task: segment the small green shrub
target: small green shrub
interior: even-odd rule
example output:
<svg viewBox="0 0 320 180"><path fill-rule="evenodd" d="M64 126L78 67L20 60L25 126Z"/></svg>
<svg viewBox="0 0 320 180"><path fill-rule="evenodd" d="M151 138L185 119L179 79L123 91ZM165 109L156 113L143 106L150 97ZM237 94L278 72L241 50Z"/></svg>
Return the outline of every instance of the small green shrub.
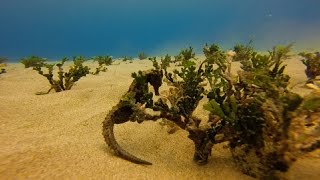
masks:
<svg viewBox="0 0 320 180"><path fill-rule="evenodd" d="M161 66L159 64L156 59L156 57L154 57L150 58L152 57L148 58L148 60L152 61L153 65L153 66L156 70L160 70Z"/></svg>
<svg viewBox="0 0 320 180"><path fill-rule="evenodd" d="M172 63L171 59L171 55L170 57L167 53L166 55L163 59L163 57L161 57L161 69L167 69L168 66L169 68L171 61Z"/></svg>
<svg viewBox="0 0 320 180"><path fill-rule="evenodd" d="M122 61L125 62L129 60L132 61L134 59L132 57L124 56L123 58L122 56Z"/></svg>
<svg viewBox="0 0 320 180"><path fill-rule="evenodd" d="M316 78L316 76L320 76L320 54L319 52L311 53L302 52L298 54L303 57L305 58L302 61L303 63L306 67L305 73L308 79L307 82L308 84L309 82L312 83Z"/></svg>
<svg viewBox="0 0 320 180"><path fill-rule="evenodd" d="M93 58L94 62L97 61L99 65L96 69L96 71L92 73L92 74L96 75L100 73L102 70L102 72L106 72L107 68L106 66L108 66L112 64L113 62L112 57L107 55L108 56L97 56Z"/></svg>
<svg viewBox="0 0 320 180"><path fill-rule="evenodd" d="M24 64L25 68L40 66L43 66L46 61L46 59L36 56L30 56L28 57L23 58L19 61L23 64Z"/></svg>
<svg viewBox="0 0 320 180"><path fill-rule="evenodd" d="M249 42L249 43L245 45L241 44L236 44L234 47L233 51L236 53L234 57L233 56L233 61L248 60L250 60L252 57L253 52L254 52L252 44L252 41Z"/></svg>
<svg viewBox="0 0 320 180"><path fill-rule="evenodd" d="M69 60L67 58L61 59L61 63L53 64L49 64L45 63L41 64L38 64L32 68L35 70L40 74L47 78L51 86L51 88L45 93L37 93L38 95L43 94L47 94L53 89L57 92L65 91L66 90L70 90L77 81L81 78L85 76L90 73L89 70L90 70L88 66L84 66L83 64L85 61L84 57L79 56L81 57L74 57L73 60L73 65L71 65L68 72L64 72L63 67L64 63ZM58 77L56 80L54 77L54 69L55 65L58 69L57 75ZM43 70L42 70L44 68L48 69L46 74Z"/></svg>
<svg viewBox="0 0 320 180"><path fill-rule="evenodd" d="M5 73L6 73L6 69L3 67L6 67L6 62L8 62L8 59L4 57L0 57L0 66L1 70L0 68L0 74Z"/></svg>
<svg viewBox="0 0 320 180"><path fill-rule="evenodd" d="M220 47L218 45L214 44L213 44L209 47L207 43L206 43L203 49L203 52L206 57L208 57L212 55L213 55L220 50Z"/></svg>
<svg viewBox="0 0 320 180"><path fill-rule="evenodd" d="M184 64L183 63L188 61L194 58L195 58L195 53L193 52L193 48L191 47L188 48L190 49L182 49L178 55L174 57L176 58L175 59L174 62L177 63L175 62L180 62L179 66L180 65Z"/></svg>
<svg viewBox="0 0 320 180"><path fill-rule="evenodd" d="M139 53L138 58L141 60L148 58L147 57L144 52L140 52L142 53Z"/></svg>
<svg viewBox="0 0 320 180"><path fill-rule="evenodd" d="M285 66L282 61L288 57L292 45L286 46L277 46L267 55L260 55L255 52L250 53L251 58L240 59L242 71L239 71L237 76L232 77L230 73L230 62L225 58L218 59L214 58L208 61L216 67L211 74L211 88L207 94L209 101L203 108L210 112L211 120L209 121L215 122L208 131L212 137L222 133L225 140L229 142L231 152L240 166L252 168L245 158L236 153L253 151L252 152L256 153L259 163L259 170L253 169L243 169L243 171L251 175L261 177L266 176L274 176L273 172L277 171L282 172L286 171L289 165L283 155L285 150L279 144L285 144L287 137L287 132L291 121L290 112L295 111L301 104L302 98L298 95L289 91L287 88L289 76L284 74Z"/></svg>
<svg viewBox="0 0 320 180"><path fill-rule="evenodd" d="M94 62L97 61L99 65L100 66L104 66L102 65L108 66L112 64L113 62L113 60L111 56L107 55L108 56L97 56L93 58Z"/></svg>
<svg viewBox="0 0 320 180"><path fill-rule="evenodd" d="M4 64L4 63L8 62L8 59L4 57L0 57L0 64Z"/></svg>
<svg viewBox="0 0 320 180"><path fill-rule="evenodd" d="M277 92L280 87L284 89L287 87L289 80L289 76L284 74L284 71L287 65L283 65L284 60L289 57L289 53L292 47L292 44L290 44L286 46L275 46L272 51L269 51L269 55L261 55L256 52L252 52L250 55L251 57L250 59L244 58L246 59L240 59L241 67L244 71L243 75L244 74L249 74L245 78L248 83L253 83L259 87L264 89L264 91L272 94Z"/></svg>

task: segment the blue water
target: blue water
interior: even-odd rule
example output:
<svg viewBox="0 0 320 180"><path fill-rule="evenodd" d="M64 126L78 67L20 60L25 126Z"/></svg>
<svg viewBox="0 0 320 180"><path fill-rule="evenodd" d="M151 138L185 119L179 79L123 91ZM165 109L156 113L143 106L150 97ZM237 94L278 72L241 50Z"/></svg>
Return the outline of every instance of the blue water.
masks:
<svg viewBox="0 0 320 180"><path fill-rule="evenodd" d="M255 48L262 49L267 49L277 44L296 42L296 49L320 49L320 0L157 0L28 0L0 0L0 55L15 60L25 56L36 55L52 59L60 58L66 56L81 55L88 56L111 54L115 57L124 56L135 56L143 50L147 55L161 55L167 53L176 53L182 48L193 46L199 53L204 43L218 43L226 49L231 48L236 43L244 43L254 39Z"/></svg>

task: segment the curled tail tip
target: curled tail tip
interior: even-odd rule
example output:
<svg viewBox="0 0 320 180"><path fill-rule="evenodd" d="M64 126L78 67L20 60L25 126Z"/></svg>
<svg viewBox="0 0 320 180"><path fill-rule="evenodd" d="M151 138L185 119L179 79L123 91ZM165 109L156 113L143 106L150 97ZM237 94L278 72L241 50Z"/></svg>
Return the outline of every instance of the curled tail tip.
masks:
<svg viewBox="0 0 320 180"><path fill-rule="evenodd" d="M152 163L148 161L144 160L132 155L125 151L124 153L123 151L117 155L123 159L127 160L133 163L143 165L152 165Z"/></svg>
<svg viewBox="0 0 320 180"><path fill-rule="evenodd" d="M105 139L105 141L109 147L115 154L121 158L137 164L146 165L152 165L152 163L139 158L133 155L121 148L119 144L117 142L114 136L113 129L114 124L113 121L106 121L104 124L103 131L103 135Z"/></svg>
<svg viewBox="0 0 320 180"><path fill-rule="evenodd" d="M139 164L144 165L152 165L152 163L144 160L143 159L140 163L139 161Z"/></svg>

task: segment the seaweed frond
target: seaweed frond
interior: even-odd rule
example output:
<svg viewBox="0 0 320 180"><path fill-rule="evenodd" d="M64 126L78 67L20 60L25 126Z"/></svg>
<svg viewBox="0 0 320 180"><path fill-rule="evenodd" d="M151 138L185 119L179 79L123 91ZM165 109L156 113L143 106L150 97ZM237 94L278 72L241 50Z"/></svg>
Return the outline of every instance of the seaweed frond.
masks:
<svg viewBox="0 0 320 180"><path fill-rule="evenodd" d="M133 59L132 57L124 56L123 55L122 60L123 62L130 61L134 60Z"/></svg>
<svg viewBox="0 0 320 180"><path fill-rule="evenodd" d="M36 56L31 56L27 57L21 58L20 62L23 64L24 64L25 68L33 67L38 66L44 66L44 64L46 61L46 59Z"/></svg>
<svg viewBox="0 0 320 180"><path fill-rule="evenodd" d="M249 43L245 44L236 44L234 47L233 51L236 53L234 57L233 56L233 61L250 60L252 57L254 50L252 45L253 41L249 41Z"/></svg>
<svg viewBox="0 0 320 180"><path fill-rule="evenodd" d="M305 73L307 77L308 78L307 83L313 83L317 76L320 76L320 53L318 52L312 53L302 52L298 54L304 58L305 59L302 59L303 64L306 66Z"/></svg>
<svg viewBox="0 0 320 180"><path fill-rule="evenodd" d="M167 53L165 57L163 57L165 58L161 57L161 63L160 67L161 65L161 69L165 69L166 70L169 66L170 68L170 63L172 62L171 57L171 55L170 57Z"/></svg>
<svg viewBox="0 0 320 180"><path fill-rule="evenodd" d="M157 70L160 70L161 66L159 64L156 59L156 57L151 57L147 59L149 60L153 63L153 67Z"/></svg>
<svg viewBox="0 0 320 180"><path fill-rule="evenodd" d="M193 52L193 48L191 47L188 48L190 49L182 49L178 55L176 56L175 57L174 63L179 62L181 63L178 65L183 65L181 64L188 62L186 61L190 61L190 60L195 58L195 53Z"/></svg>
<svg viewBox="0 0 320 180"><path fill-rule="evenodd" d="M138 57L140 60L147 59L147 57L145 53L144 52L140 52L138 55Z"/></svg>
<svg viewBox="0 0 320 180"><path fill-rule="evenodd" d="M85 61L84 57L78 56L80 57L74 57L73 60L73 65L71 65L68 72L65 72L63 68L64 63L69 60L67 59L69 58L63 58L60 63L54 64L42 63L44 64L38 64L33 67L33 70L35 70L41 75L47 78L47 79L52 87L45 93L37 93L40 94L47 94L53 89L57 92L66 91L64 90L69 90L73 87L74 83L81 79L83 77L90 73L89 70L91 69L87 66L82 65ZM58 75L57 79L54 79L54 69L55 65L58 69L57 75ZM48 69L47 70L46 74L43 70L43 67L44 68Z"/></svg>
<svg viewBox="0 0 320 180"><path fill-rule="evenodd" d="M4 63L8 62L8 58L4 57L0 57L0 64L4 64Z"/></svg>
<svg viewBox="0 0 320 180"><path fill-rule="evenodd" d="M93 58L94 63L96 61L97 61L99 66L97 67L95 72L91 73L95 75L96 75L100 73L102 70L102 72L106 72L107 70L107 66L111 65L113 62L113 60L111 56L107 55L108 56L97 56Z"/></svg>
<svg viewBox="0 0 320 180"><path fill-rule="evenodd" d="M0 57L0 66L1 70L0 68L0 74L5 73L6 73L6 69L3 67L6 67L6 62L8 62L8 59L4 57Z"/></svg>

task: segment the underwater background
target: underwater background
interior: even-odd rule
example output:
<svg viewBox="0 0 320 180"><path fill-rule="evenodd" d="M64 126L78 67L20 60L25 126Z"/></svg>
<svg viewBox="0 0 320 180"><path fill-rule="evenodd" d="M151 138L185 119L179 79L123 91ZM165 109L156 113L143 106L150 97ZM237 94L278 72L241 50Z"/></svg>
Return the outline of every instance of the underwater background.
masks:
<svg viewBox="0 0 320 180"><path fill-rule="evenodd" d="M217 43L226 49L232 48L235 43L245 43L253 40L255 48L262 50L268 50L274 45L295 42L294 50L320 50L320 0L179 0L58 0L0 0L0 55L8 58L13 61L25 56L35 55L52 59L59 59L65 56L83 55L89 57L97 55L111 55L115 57L126 56L136 57L139 52L145 52L148 56L155 55L163 55L167 53L176 53L182 48L190 46L194 47L196 52L200 52L205 43Z"/></svg>

